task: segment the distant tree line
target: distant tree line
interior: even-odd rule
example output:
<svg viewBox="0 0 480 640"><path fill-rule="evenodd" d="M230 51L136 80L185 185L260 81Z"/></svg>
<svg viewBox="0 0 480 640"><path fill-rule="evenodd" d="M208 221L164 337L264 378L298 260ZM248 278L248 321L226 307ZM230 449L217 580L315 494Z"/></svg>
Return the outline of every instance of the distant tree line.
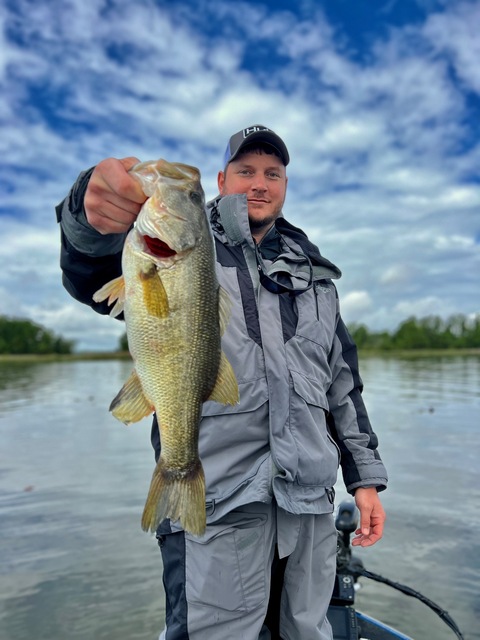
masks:
<svg viewBox="0 0 480 640"><path fill-rule="evenodd" d="M437 349L480 348L480 315L470 318L462 314L455 314L446 319L433 315L418 319L412 316L401 323L395 331L391 332L385 331L376 332L369 330L364 324L351 324L348 328L359 349L384 350ZM128 351L128 343L127 334L125 333L119 338L119 351Z"/></svg>
<svg viewBox="0 0 480 640"><path fill-rule="evenodd" d="M392 332L384 331L376 332L372 331L362 324L351 324L348 328L359 349L382 350L445 349L480 348L480 314L473 317L468 317L462 314L456 314L444 319L433 315L418 319L413 316L405 320ZM0 354L69 354L73 351L74 341L67 340L28 319L11 318L0 315ZM128 351L128 340L125 332L120 338L118 349L123 352Z"/></svg>
<svg viewBox="0 0 480 640"><path fill-rule="evenodd" d="M371 331L364 324L353 324L349 326L349 330L358 347L362 349L388 350L427 349L474 348L480 348L480 315L470 318L462 314L456 314L444 319L433 315L422 318L410 317L401 323L396 330L390 333L386 331L376 332Z"/></svg>
<svg viewBox="0 0 480 640"><path fill-rule="evenodd" d="M126 332L120 337L119 342L119 350L122 351L128 351L128 338Z"/></svg>
<svg viewBox="0 0 480 640"><path fill-rule="evenodd" d="M75 342L66 340L56 335L51 331L27 319L19 319L0 316L0 354L71 354Z"/></svg>

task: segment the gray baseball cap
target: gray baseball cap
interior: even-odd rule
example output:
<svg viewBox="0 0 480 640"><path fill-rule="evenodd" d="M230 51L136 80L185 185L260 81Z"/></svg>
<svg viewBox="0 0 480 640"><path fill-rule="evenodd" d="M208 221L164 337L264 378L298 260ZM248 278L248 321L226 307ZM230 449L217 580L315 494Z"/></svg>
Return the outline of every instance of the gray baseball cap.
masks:
<svg viewBox="0 0 480 640"><path fill-rule="evenodd" d="M241 149L254 142L268 144L277 150L285 166L287 166L290 160L288 151L286 146L282 139L272 130L262 125L252 125L232 135L228 143L224 159L224 167L235 158Z"/></svg>

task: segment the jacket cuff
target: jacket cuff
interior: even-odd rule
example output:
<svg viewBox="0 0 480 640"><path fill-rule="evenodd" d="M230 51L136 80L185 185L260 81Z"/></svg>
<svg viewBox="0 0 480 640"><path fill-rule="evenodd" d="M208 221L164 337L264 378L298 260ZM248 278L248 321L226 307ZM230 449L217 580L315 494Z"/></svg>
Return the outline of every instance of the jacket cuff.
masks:
<svg viewBox="0 0 480 640"><path fill-rule="evenodd" d="M350 484L346 487L348 494L355 495L356 490L360 488L376 488L377 492L381 492L387 488L387 478L377 478L367 481L363 481L357 482Z"/></svg>
<svg viewBox="0 0 480 640"><path fill-rule="evenodd" d="M94 166L87 171L81 173L67 196L56 208L57 219L69 243L80 253L92 257L99 257L116 254L122 250L127 233L121 234L101 234L88 223L84 208L84 197L88 183L94 168Z"/></svg>

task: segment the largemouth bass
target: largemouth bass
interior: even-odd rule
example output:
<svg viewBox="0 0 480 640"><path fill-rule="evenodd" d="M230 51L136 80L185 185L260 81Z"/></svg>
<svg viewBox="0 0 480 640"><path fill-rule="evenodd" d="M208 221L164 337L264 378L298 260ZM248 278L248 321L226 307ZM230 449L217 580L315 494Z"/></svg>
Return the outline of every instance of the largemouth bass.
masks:
<svg viewBox="0 0 480 640"><path fill-rule="evenodd" d="M233 405L239 401L238 385L232 367L221 350L221 336L228 322L230 301L225 291L219 287L215 273L215 257L213 241L204 207L204 196L198 169L186 165L161 160L139 164L131 169L131 175L140 181L147 199L126 239L122 257L122 275L104 286L93 295L96 302L105 300L114 305L111 316L124 313L129 349L134 362L133 373L109 406L115 417L126 424L138 421L152 413L156 413L160 432L161 454L154 471L142 518L142 529L153 531L164 518L179 520L182 527L195 535L201 535L206 527L205 478L198 451L198 435L203 401L210 400Z"/></svg>

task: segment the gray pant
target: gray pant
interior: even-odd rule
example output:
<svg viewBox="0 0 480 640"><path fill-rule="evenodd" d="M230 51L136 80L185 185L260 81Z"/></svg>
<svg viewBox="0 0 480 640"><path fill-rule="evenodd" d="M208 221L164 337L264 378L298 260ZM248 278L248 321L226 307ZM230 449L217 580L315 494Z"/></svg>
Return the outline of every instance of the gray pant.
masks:
<svg viewBox="0 0 480 640"><path fill-rule="evenodd" d="M274 504L253 503L228 514L219 521L208 525L206 533L200 539L181 532L159 534L164 566L164 581L167 605L166 626L159 640L268 640L271 635L264 625L269 600L272 564L276 545L280 558L287 556L279 616L279 627L282 640L332 640L332 632L326 615L334 583L337 540L333 514L293 516L284 512Z"/></svg>

